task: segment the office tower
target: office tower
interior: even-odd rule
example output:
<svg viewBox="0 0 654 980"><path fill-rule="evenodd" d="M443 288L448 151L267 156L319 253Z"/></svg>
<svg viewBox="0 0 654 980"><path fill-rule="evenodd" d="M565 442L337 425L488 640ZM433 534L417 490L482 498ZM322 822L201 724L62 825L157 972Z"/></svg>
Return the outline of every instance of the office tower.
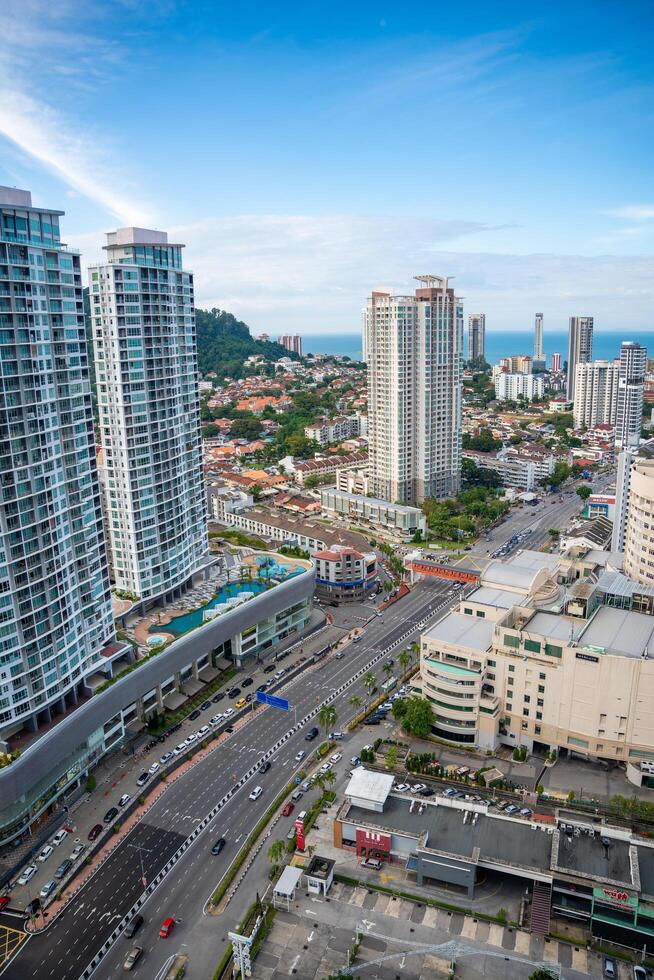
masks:
<svg viewBox="0 0 654 980"><path fill-rule="evenodd" d="M647 366L647 349L639 344L630 341L622 343L620 353L616 419L615 424L615 439L617 447L638 446L641 435L645 377Z"/></svg>
<svg viewBox="0 0 654 980"><path fill-rule="evenodd" d="M483 360L485 355L485 314L471 314L468 318L468 361L473 362L479 362Z"/></svg>
<svg viewBox="0 0 654 980"><path fill-rule="evenodd" d="M588 362L592 360L593 327L593 317L585 317L570 317L567 372L567 385L566 396L569 401L573 401L575 392L575 374L577 364Z"/></svg>
<svg viewBox="0 0 654 980"><path fill-rule="evenodd" d="M299 335L283 335L278 338L278 342L287 350L302 356L302 337Z"/></svg>
<svg viewBox="0 0 654 980"><path fill-rule="evenodd" d="M107 234L106 262L89 268L91 310L96 366L99 418L107 492L107 509L115 580L117 587L148 600L171 595L207 565L208 545L201 455L196 340L192 274L182 269L181 244L169 244L166 233L136 228L126 228Z"/></svg>
<svg viewBox="0 0 654 980"><path fill-rule="evenodd" d="M543 372L546 368L546 360L543 347L543 313L536 313L535 317L534 336L534 347L533 366L538 370Z"/></svg>
<svg viewBox="0 0 654 980"><path fill-rule="evenodd" d="M619 365L617 361L599 360L576 365L574 405L573 410L575 428L590 427L601 424L615 425L618 396Z"/></svg>
<svg viewBox="0 0 654 980"><path fill-rule="evenodd" d="M560 372L562 367L561 356L560 352L553 352L552 357L551 370L553 373Z"/></svg>
<svg viewBox="0 0 654 980"><path fill-rule="evenodd" d="M456 493L460 483L462 351L463 347L463 315L461 303L445 277L427 275L415 277L419 284L414 295L394 295L389 291L374 291L368 300L365 315L366 347L369 380L368 431L371 493L375 496L392 502L419 503L426 497L442 497Z"/></svg>
<svg viewBox="0 0 654 980"><path fill-rule="evenodd" d="M96 458L79 254L61 244L59 221L64 212L33 206L30 192L0 186L0 359L2 363L2 396L0 400L2 497L0 501L0 583L2 618L0 689L0 747L5 750L8 738L22 729L33 731L75 703L85 677L109 663L107 644L115 639Z"/></svg>

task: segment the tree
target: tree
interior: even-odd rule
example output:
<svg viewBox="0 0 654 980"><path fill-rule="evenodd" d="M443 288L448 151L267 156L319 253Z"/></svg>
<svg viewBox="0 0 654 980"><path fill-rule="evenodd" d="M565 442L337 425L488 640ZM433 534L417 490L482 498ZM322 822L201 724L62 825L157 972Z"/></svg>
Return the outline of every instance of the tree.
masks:
<svg viewBox="0 0 654 980"><path fill-rule="evenodd" d="M560 532L558 529L554 528L549 528L548 530L548 534L551 538L555 539L559 537L560 536Z"/></svg>
<svg viewBox="0 0 654 980"><path fill-rule="evenodd" d="M318 772L313 778L314 785L318 786L322 793L324 792L325 784L325 774Z"/></svg>
<svg viewBox="0 0 654 980"><path fill-rule="evenodd" d="M406 711L402 721L402 727L408 733L420 738L425 738L431 734L432 720L432 711L431 706L427 700L415 697L411 697L406 703Z"/></svg>
<svg viewBox="0 0 654 980"><path fill-rule="evenodd" d="M404 674L407 670L410 660L410 656L407 650L402 650L398 656L398 662Z"/></svg>
<svg viewBox="0 0 654 980"><path fill-rule="evenodd" d="M333 770L329 770L328 772L324 774L324 780L326 785L332 787L335 782L337 777Z"/></svg>
<svg viewBox="0 0 654 980"><path fill-rule="evenodd" d="M392 745L386 753L385 760L387 768L392 769L397 765L398 757L398 749L396 745Z"/></svg>
<svg viewBox="0 0 654 980"><path fill-rule="evenodd" d="M356 709L360 708L362 703L362 699L360 695L356 695L351 696L349 700L350 705L352 705Z"/></svg>
<svg viewBox="0 0 654 980"><path fill-rule="evenodd" d="M337 719L337 713L334 705L322 704L318 713L318 720L325 733L334 729Z"/></svg>
<svg viewBox="0 0 654 980"><path fill-rule="evenodd" d="M270 844L268 851L268 857L271 865L275 865L279 864L284 853L285 847L283 840L276 840Z"/></svg>
<svg viewBox="0 0 654 980"><path fill-rule="evenodd" d="M397 699L393 704L392 711L393 717L397 720L403 719L406 714L408 705L406 700L402 699Z"/></svg>
<svg viewBox="0 0 654 980"><path fill-rule="evenodd" d="M576 491L577 495L585 502L592 493L592 487L585 485L581 485L583 486L578 487Z"/></svg>
<svg viewBox="0 0 654 980"><path fill-rule="evenodd" d="M386 675L387 679L390 678L391 675L393 671L393 667L390 663L385 663L383 666L383 670Z"/></svg>
<svg viewBox="0 0 654 980"><path fill-rule="evenodd" d="M367 691L369 696L376 684L376 680L374 675L370 670L363 676L363 684Z"/></svg>
<svg viewBox="0 0 654 980"><path fill-rule="evenodd" d="M230 437L233 439L244 439L250 441L258 438L262 431L261 422L253 416L248 418L238 418L233 421L230 430Z"/></svg>
<svg viewBox="0 0 654 980"><path fill-rule="evenodd" d="M557 980L558 975L546 968L538 968L529 975L529 980Z"/></svg>
<svg viewBox="0 0 654 980"><path fill-rule="evenodd" d="M262 493L262 489L260 485L255 483L249 489L249 491L252 496L254 501L258 501Z"/></svg>
<svg viewBox="0 0 654 980"><path fill-rule="evenodd" d="M464 433L462 439L462 448L480 452L491 452L502 447L502 441L494 438L490 429L485 427L479 429L478 435L472 436L468 433Z"/></svg>

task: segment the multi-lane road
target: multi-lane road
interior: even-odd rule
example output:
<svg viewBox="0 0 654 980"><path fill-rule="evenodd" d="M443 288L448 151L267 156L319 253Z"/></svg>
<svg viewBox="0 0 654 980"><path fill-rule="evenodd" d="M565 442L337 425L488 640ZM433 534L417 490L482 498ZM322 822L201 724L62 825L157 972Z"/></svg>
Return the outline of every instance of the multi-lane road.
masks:
<svg viewBox="0 0 654 980"><path fill-rule="evenodd" d="M28 939L5 968L2 980L78 980L143 892L143 877L150 883L208 813L293 725L293 716L268 708L257 711L249 722L172 784L46 930ZM237 922L240 903L235 901L220 918L203 915L204 904L237 854L243 839L296 770L295 756L300 749L308 750L318 744L304 741L308 723L288 738L272 758L272 767L264 776L256 773L228 801L163 880L141 910L147 921L137 939L146 951L134 974L154 978L170 954L179 948L190 953L188 977L206 977L206 961L198 972L193 965L193 950L203 947L206 955L214 946L219 959L219 941ZM350 684L351 677L372 661L379 681L384 679L381 668L387 651L398 652L418 637L422 625L440 616L455 600L444 583L421 583L406 597L367 624L362 641L348 646L342 659L331 658L288 684L283 693L297 710L298 721L330 698L338 713L339 727L355 712L348 700L355 694L364 695L361 677ZM120 972L128 944L123 937L106 954L93 976L102 980ZM160 923L170 915L178 920L169 940L158 940ZM220 857L211 857L211 844L223 835L227 843ZM256 802L249 799L250 790L259 783L264 792Z"/></svg>

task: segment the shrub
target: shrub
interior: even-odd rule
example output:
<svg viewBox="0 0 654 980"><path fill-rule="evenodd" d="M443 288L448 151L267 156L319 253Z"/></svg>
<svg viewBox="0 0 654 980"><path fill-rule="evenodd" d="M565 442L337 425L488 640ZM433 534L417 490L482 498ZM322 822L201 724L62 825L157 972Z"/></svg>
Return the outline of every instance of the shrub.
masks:
<svg viewBox="0 0 654 980"><path fill-rule="evenodd" d="M87 792L91 792L95 789L97 785L97 781L95 775L89 775L87 779L86 786L85 788Z"/></svg>

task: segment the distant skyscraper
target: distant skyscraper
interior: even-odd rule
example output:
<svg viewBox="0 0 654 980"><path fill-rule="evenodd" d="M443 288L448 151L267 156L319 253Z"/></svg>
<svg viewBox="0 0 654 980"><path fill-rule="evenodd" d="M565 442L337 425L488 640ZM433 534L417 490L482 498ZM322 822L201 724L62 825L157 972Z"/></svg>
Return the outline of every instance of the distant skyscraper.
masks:
<svg viewBox="0 0 654 980"><path fill-rule="evenodd" d="M645 376L647 368L647 349L638 343L630 342L623 342L620 351L619 374L615 436L616 446L621 448L639 445L641 434Z"/></svg>
<svg viewBox="0 0 654 980"><path fill-rule="evenodd" d="M574 428L590 428L600 424L615 425L618 394L619 365L617 361L598 360L590 362L577 364L576 369L574 405Z"/></svg>
<svg viewBox="0 0 654 980"><path fill-rule="evenodd" d="M100 500L79 255L60 243L59 219L63 212L33 206L30 192L0 186L0 354L2 386L0 401L2 495L0 499L0 581L2 632L0 670L0 740L22 729L34 730L75 703L87 676L106 669L112 657L125 653L121 646L108 647L115 635Z"/></svg>
<svg viewBox="0 0 654 980"><path fill-rule="evenodd" d="M95 353L99 417L107 495L107 510L116 586L146 599L163 597L184 586L209 562L201 452L193 276L182 269L181 244L168 244L167 233L127 227L107 235L107 262L89 269L91 310Z"/></svg>
<svg viewBox="0 0 654 980"><path fill-rule="evenodd" d="M468 360L477 362L483 360L485 355L485 314L470 314L468 318Z"/></svg>
<svg viewBox="0 0 654 980"><path fill-rule="evenodd" d="M393 502L419 503L426 497L442 497L456 493L460 483L461 423L461 388L463 341L463 313L461 304L444 276L416 276L419 285L414 295L394 295L388 291L374 291L368 300L365 316L366 348L369 384L368 429L371 492L376 496Z"/></svg>
<svg viewBox="0 0 654 980"><path fill-rule="evenodd" d="M301 335L283 335L278 338L278 342L290 352L292 352L302 356L302 339Z"/></svg>
<svg viewBox="0 0 654 980"><path fill-rule="evenodd" d="M575 373L577 364L588 362L592 360L593 333L593 317L583 317L571 317L569 323L569 334L567 376L567 399L573 402L575 391Z"/></svg>
<svg viewBox="0 0 654 980"><path fill-rule="evenodd" d="M543 362L545 361L545 357L543 347L543 313L536 313L535 317L534 340L534 361Z"/></svg>
<svg viewBox="0 0 654 980"><path fill-rule="evenodd" d="M551 370L553 372L560 372L562 367L561 354L558 352L554 352L552 355Z"/></svg>

